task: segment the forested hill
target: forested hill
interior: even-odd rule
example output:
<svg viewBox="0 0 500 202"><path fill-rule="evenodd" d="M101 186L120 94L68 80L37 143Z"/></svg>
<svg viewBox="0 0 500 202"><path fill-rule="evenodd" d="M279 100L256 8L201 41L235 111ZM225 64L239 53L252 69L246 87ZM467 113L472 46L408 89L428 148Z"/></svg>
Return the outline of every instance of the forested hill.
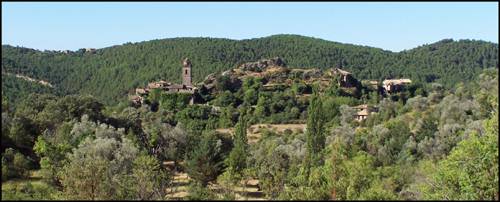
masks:
<svg viewBox="0 0 500 202"><path fill-rule="evenodd" d="M112 104L126 97L129 90L153 80L164 79L180 83L181 58L188 57L192 60L194 81L198 82L211 73L224 71L244 62L256 61L263 58L282 57L289 67L306 68L318 67L323 68L340 67L352 72L358 79L381 79L393 77L406 77L419 82L439 82L450 88L456 83L469 81L480 73L483 68L498 67L498 44L483 41L465 40L455 41L448 39L397 53L376 48L333 42L315 38L293 35L276 35L267 37L245 40L237 40L210 38L176 38L124 44L96 50L94 54L83 49L67 53L52 51L42 51L6 45L2 45L2 72L13 73L48 81L54 85L58 94L69 94L74 93L94 95L104 103ZM2 83L2 91L16 90L10 88Z"/></svg>

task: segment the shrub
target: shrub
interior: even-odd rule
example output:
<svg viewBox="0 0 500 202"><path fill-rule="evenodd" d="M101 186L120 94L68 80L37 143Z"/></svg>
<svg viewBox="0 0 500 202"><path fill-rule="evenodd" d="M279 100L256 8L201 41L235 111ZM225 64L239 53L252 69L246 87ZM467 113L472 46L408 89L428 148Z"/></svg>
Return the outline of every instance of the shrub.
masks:
<svg viewBox="0 0 500 202"><path fill-rule="evenodd" d="M2 181L5 181L11 178L26 178L29 176L30 162L24 155L11 148L7 148L9 149L6 149L2 157Z"/></svg>

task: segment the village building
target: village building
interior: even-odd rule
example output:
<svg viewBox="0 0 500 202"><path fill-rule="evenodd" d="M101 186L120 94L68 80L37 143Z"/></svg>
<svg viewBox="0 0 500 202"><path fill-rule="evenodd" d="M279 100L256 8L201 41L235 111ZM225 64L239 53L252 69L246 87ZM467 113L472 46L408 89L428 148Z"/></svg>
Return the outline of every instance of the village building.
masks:
<svg viewBox="0 0 500 202"><path fill-rule="evenodd" d="M379 85L379 81L375 80L363 80L362 83L364 86L368 86L370 88L374 89L378 89Z"/></svg>
<svg viewBox="0 0 500 202"><path fill-rule="evenodd" d="M153 82L149 83L148 86L149 89L156 89L158 88L163 89L172 84L163 80L159 80L161 81Z"/></svg>
<svg viewBox="0 0 500 202"><path fill-rule="evenodd" d="M330 72L334 75L339 75L338 85L341 87L349 88L350 87L354 87L355 85L356 80L352 75L351 73L341 69L337 68L333 68Z"/></svg>
<svg viewBox="0 0 500 202"><path fill-rule="evenodd" d="M182 84L189 87L192 87L192 82L191 67L192 65L189 59L187 58L186 57L183 61L183 69L182 67L183 75L183 82Z"/></svg>
<svg viewBox="0 0 500 202"><path fill-rule="evenodd" d="M406 85L411 83L411 80L409 79L389 79L383 81L383 87L387 93L391 93L399 91Z"/></svg>
<svg viewBox="0 0 500 202"><path fill-rule="evenodd" d="M352 107L352 108L357 109L356 115L355 116L355 120L359 122L363 121L363 120L367 119L368 116L376 112L378 110L374 107L372 107L366 104L362 104L364 105L360 105Z"/></svg>
<svg viewBox="0 0 500 202"><path fill-rule="evenodd" d="M94 48L85 48L85 52L91 53L95 53L96 51L96 49Z"/></svg>
<svg viewBox="0 0 500 202"><path fill-rule="evenodd" d="M131 95L133 96L129 96L129 98L131 101L133 103L137 105L141 105L139 104L143 103L143 97L136 95Z"/></svg>
<svg viewBox="0 0 500 202"><path fill-rule="evenodd" d="M149 93L149 89L143 88L136 88L135 93L137 94L135 95L142 96L147 95Z"/></svg>
<svg viewBox="0 0 500 202"><path fill-rule="evenodd" d="M186 93L193 94L197 89L192 86L191 65L190 59L186 58L182 61L183 66L182 69L182 84L175 84L162 80L154 82L149 83L146 88L135 88L135 96L131 96L130 99L134 104L138 105L143 104L144 100L144 96L147 96L152 89L159 89L163 92L174 93ZM194 98L192 97L190 101L190 105L194 103Z"/></svg>

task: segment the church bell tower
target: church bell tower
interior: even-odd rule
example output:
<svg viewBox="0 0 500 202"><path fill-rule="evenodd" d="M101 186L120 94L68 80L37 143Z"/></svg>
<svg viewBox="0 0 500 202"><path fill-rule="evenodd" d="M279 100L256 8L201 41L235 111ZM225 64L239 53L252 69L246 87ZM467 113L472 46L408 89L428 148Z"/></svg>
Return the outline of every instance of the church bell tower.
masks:
<svg viewBox="0 0 500 202"><path fill-rule="evenodd" d="M190 60L187 58L185 58L182 63L183 65L182 71L183 79L183 83L181 84L188 86L192 86L191 66L192 66Z"/></svg>

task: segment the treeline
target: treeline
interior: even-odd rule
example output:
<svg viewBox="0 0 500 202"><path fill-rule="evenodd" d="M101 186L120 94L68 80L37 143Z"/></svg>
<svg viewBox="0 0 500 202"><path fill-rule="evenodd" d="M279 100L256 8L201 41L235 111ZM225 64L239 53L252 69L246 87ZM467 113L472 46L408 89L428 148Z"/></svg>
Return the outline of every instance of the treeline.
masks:
<svg viewBox="0 0 500 202"><path fill-rule="evenodd" d="M376 48L346 44L295 35L276 35L268 37L245 40L236 40L209 38L176 38L126 44L100 49L93 53L87 52L83 49L67 53L51 51L42 52L32 49L2 45L2 71L19 74L48 81L56 86L58 92L64 95L77 93L95 95L102 103L115 104L125 99L130 90L138 86L142 86L153 80L164 79L179 83L181 78L180 63L182 58L189 57L193 64L194 82L200 82L210 73L221 72L243 63L279 56L285 60L289 67L306 68L324 68L340 67L352 72L359 79L374 79L379 80L387 78L407 77L417 82L440 82L446 87L452 87L459 82L467 82L478 75L484 68L498 68L498 45L484 41L464 40L457 41L445 40L406 51L396 53ZM2 85L2 91L18 91L10 87Z"/></svg>

